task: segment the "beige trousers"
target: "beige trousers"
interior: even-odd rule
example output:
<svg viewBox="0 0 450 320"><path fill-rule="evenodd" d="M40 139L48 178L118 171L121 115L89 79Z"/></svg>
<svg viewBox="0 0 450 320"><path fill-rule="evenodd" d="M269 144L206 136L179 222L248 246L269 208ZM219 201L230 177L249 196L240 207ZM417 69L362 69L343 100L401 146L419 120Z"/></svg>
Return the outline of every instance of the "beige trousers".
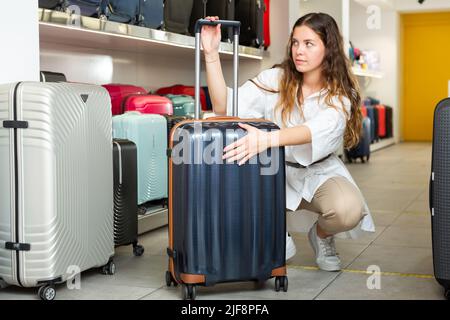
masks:
<svg viewBox="0 0 450 320"><path fill-rule="evenodd" d="M310 203L303 199L298 209L305 209L319 214L318 224L322 230L331 235L351 230L358 225L363 216L364 202L358 189L347 179L343 177L332 177L319 187Z"/></svg>

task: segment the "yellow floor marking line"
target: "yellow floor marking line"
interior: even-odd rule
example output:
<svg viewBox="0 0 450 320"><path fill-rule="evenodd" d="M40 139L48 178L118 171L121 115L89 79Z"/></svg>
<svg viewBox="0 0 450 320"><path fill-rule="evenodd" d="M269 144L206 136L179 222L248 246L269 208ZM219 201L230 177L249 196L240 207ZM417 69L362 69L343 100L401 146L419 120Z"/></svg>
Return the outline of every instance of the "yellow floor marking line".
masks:
<svg viewBox="0 0 450 320"><path fill-rule="evenodd" d="M408 277L424 279L434 279L434 275L418 274L407 273L393 272L369 272L365 270L342 269L340 272L347 273L365 274L370 275L378 274L382 276L387 276ZM312 271L318 271L321 270L317 267L309 266L305 266L290 264L287 265L288 268Z"/></svg>

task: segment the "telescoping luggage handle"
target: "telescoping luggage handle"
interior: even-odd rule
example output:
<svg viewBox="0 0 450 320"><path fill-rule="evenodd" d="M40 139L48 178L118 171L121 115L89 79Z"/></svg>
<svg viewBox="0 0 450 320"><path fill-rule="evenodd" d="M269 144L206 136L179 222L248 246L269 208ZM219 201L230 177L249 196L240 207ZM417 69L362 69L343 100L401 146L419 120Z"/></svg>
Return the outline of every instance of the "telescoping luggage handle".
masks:
<svg viewBox="0 0 450 320"><path fill-rule="evenodd" d="M195 72L196 76L195 81L195 119L200 119L200 71L201 65L200 54L201 56L200 47L201 43L200 40L202 27L206 25L215 26L219 24L223 27L233 28L234 39L233 40L233 104L232 113L233 117L237 117L238 113L238 78L239 58L238 54L240 27L241 23L239 21L219 20L213 21L206 19L199 19L195 25Z"/></svg>

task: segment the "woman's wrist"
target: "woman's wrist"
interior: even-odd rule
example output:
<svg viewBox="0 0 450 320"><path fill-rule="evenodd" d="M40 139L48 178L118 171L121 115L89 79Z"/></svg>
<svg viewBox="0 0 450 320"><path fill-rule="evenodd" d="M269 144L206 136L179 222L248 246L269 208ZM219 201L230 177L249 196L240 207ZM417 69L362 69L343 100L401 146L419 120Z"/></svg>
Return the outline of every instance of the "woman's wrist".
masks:
<svg viewBox="0 0 450 320"><path fill-rule="evenodd" d="M214 52L210 53L205 53L205 62L208 63L213 63L219 61L219 53L217 52Z"/></svg>
<svg viewBox="0 0 450 320"><path fill-rule="evenodd" d="M275 148L280 146L280 131L278 130L276 131L274 131L268 132L267 137L267 144L269 148Z"/></svg>

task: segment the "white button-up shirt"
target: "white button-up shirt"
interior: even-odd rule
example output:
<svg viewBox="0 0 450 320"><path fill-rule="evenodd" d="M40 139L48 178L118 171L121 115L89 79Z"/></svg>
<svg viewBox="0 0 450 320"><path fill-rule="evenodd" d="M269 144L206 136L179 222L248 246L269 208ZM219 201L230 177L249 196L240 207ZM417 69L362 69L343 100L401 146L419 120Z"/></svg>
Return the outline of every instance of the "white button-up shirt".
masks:
<svg viewBox="0 0 450 320"><path fill-rule="evenodd" d="M295 211L303 200L311 202L316 190L331 177L341 176L346 178L357 187L355 182L342 161L334 153L342 146L347 119L343 109L344 107L350 116L351 101L344 97L342 102L335 96L332 102L337 108L329 107L325 102L326 89L304 98L303 111L303 118L296 107L287 123L287 127L292 127L302 125L306 126L311 130L312 142L308 144L285 147L285 161L296 162L308 168L294 168L286 165L286 199L287 209ZM248 81L239 88L238 107L238 116L242 118L263 118L275 122L280 128L284 127L281 118L280 112L274 112L279 98L279 93L272 93L259 88L253 83ZM255 81L263 87L277 91L282 70L277 68L264 71L258 75ZM364 202L364 217L356 228L339 236L346 238L356 238L362 231L375 232L375 227L368 206ZM302 218L306 231L317 219L317 213L306 212ZM227 114L231 116L233 91L228 87ZM311 164L329 155L333 154L329 158L316 164Z"/></svg>

